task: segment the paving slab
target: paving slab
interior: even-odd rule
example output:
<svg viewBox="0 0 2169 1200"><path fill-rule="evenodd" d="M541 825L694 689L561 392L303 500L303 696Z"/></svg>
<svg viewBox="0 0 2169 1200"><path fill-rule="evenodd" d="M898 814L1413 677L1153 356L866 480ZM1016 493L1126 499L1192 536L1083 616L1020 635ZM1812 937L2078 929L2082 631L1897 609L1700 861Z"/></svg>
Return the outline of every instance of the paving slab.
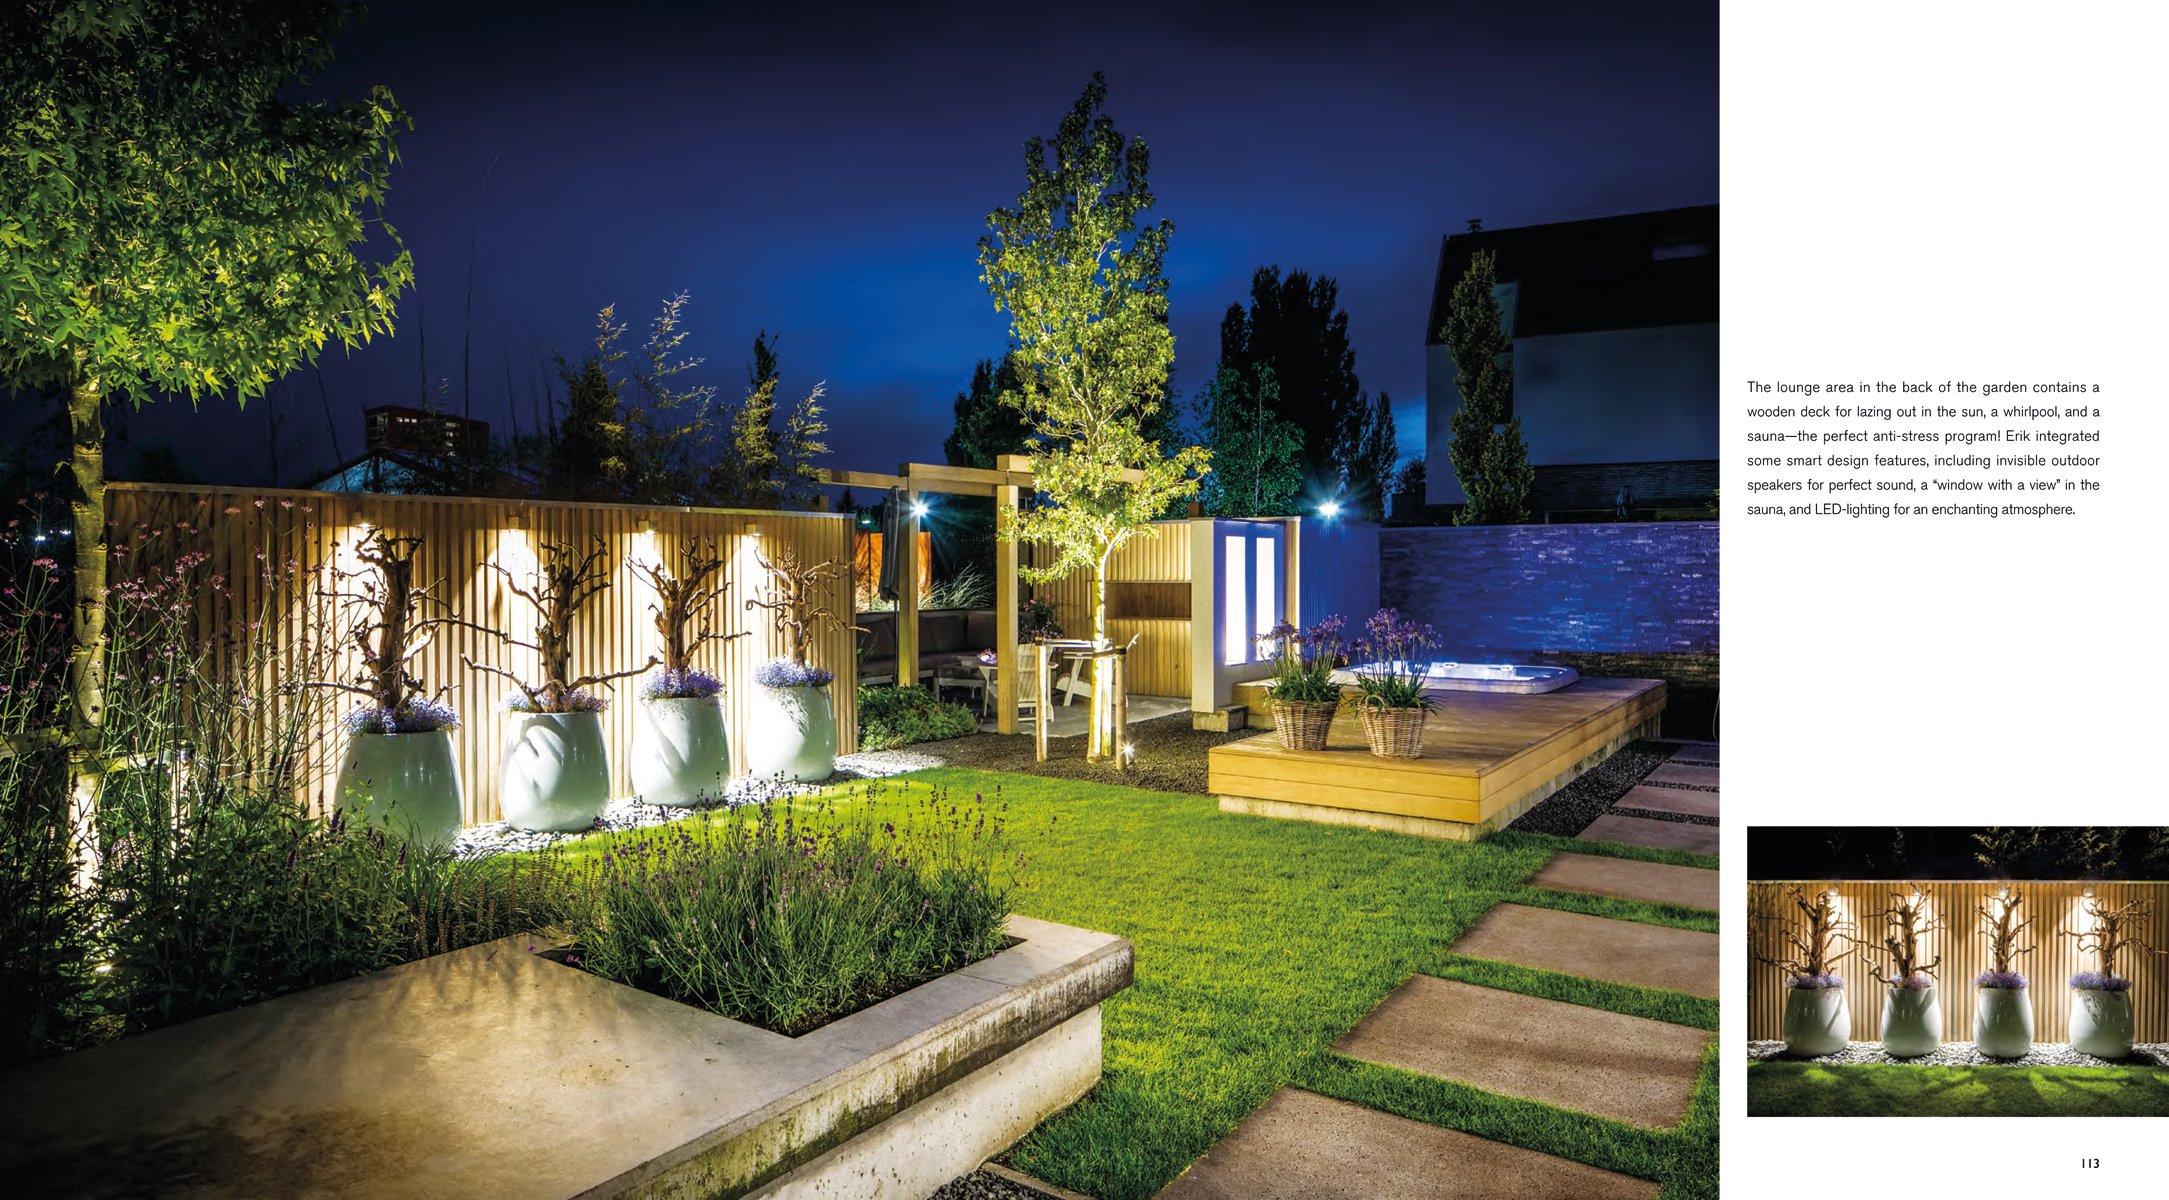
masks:
<svg viewBox="0 0 2169 1200"><path fill-rule="evenodd" d="M1719 816L1720 792L1639 784L1628 790L1613 806L1618 809L1631 809L1702 816L1714 818Z"/></svg>
<svg viewBox="0 0 2169 1200"><path fill-rule="evenodd" d="M1719 761L1719 744L1714 742L1683 742L1670 760L1674 762L1716 765Z"/></svg>
<svg viewBox="0 0 2169 1200"><path fill-rule="evenodd" d="M1717 911L1719 904L1719 871L1574 853L1560 854L1527 881L1529 886Z"/></svg>
<svg viewBox="0 0 2169 1200"><path fill-rule="evenodd" d="M1655 1200L1659 1184L1294 1089L1282 1088L1158 1195L1165 1200Z"/></svg>
<svg viewBox="0 0 2169 1200"><path fill-rule="evenodd" d="M1675 849L1699 854L1716 855L1720 852L1719 827L1638 817L1617 812L1607 812L1599 817L1578 836L1578 840L1599 840L1651 847Z"/></svg>
<svg viewBox="0 0 2169 1200"><path fill-rule="evenodd" d="M1644 783L1679 785L1686 787L1719 788L1720 772L1718 766L1684 763L1674 759L1661 764L1644 777Z"/></svg>
<svg viewBox="0 0 2169 1200"><path fill-rule="evenodd" d="M1449 947L1456 953L1611 982L1671 990L1714 999L1718 994L1719 937L1713 934L1514 904L1497 905Z"/></svg>
<svg viewBox="0 0 2169 1200"><path fill-rule="evenodd" d="M1460 982L1416 975L1391 994L1333 1047L1338 1053L1482 1089L1653 1128L1675 1125L1685 1116L1711 1035L1708 1031Z"/></svg>

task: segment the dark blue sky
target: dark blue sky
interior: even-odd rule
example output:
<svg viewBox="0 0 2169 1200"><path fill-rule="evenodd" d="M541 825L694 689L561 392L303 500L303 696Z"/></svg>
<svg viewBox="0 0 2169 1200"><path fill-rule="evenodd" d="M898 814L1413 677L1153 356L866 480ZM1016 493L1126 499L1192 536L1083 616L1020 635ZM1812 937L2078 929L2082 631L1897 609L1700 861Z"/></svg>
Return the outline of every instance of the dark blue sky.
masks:
<svg viewBox="0 0 2169 1200"><path fill-rule="evenodd" d="M1106 72L1117 126L1148 141L1160 213L1176 223L1169 259L1179 392L1186 396L1211 372L1220 316L1264 263L1337 277L1366 387L1394 395L1405 453L1421 452L1423 325L1440 236L1476 216L1495 227L1715 201L1717 192L1716 5L1366 4L935 5L804 3L746 16L707 5L377 1L367 24L348 33L326 82L348 90L387 82L415 119L395 175L391 214L417 261L418 289L402 301L398 336L351 355L328 353L322 369L342 452L356 452L362 406L418 399L426 334L427 376L462 404L462 342L470 237L475 247L473 413L507 424L507 360L523 426L551 348L582 349L598 307L611 302L638 327L667 293L690 290L693 338L723 387L737 389L754 333L778 332L786 393L827 380L835 464L886 471L902 460L939 460L951 402L978 358L999 356L1006 331L977 278L975 243L989 209L1015 200L1025 137L1050 131L1095 68ZM133 420L132 441L170 436L207 476L260 479L271 439L267 412L209 400L192 419L174 406ZM335 459L316 379L305 372L274 393L282 476Z"/></svg>

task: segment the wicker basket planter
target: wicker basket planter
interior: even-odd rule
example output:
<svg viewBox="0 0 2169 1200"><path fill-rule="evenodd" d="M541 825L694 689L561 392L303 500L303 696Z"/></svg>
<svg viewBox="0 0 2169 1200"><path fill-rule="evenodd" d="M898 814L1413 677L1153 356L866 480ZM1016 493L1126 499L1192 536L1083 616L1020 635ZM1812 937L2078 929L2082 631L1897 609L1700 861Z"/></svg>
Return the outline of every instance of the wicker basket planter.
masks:
<svg viewBox="0 0 2169 1200"><path fill-rule="evenodd" d="M1373 756L1396 758L1418 758L1422 756L1422 736L1428 711L1423 708L1392 708L1367 704L1360 713Z"/></svg>
<svg viewBox="0 0 2169 1200"><path fill-rule="evenodd" d="M1281 745L1292 750L1322 750L1326 748L1329 729L1339 706L1338 701L1303 701L1273 699L1269 705Z"/></svg>

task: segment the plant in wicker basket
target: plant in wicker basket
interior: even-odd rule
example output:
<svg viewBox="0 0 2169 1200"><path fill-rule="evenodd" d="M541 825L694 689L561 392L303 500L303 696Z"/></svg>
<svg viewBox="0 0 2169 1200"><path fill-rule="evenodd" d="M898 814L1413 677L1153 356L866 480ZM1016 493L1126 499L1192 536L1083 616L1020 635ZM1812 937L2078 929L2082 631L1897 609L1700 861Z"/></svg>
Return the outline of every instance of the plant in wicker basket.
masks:
<svg viewBox="0 0 2169 1200"><path fill-rule="evenodd" d="M1420 758L1423 729L1431 701L1424 689L1429 664L1425 656L1440 643L1433 627L1404 618L1393 608L1381 608L1366 624L1359 652L1368 662L1356 675L1361 716L1372 753L1380 757Z"/></svg>
<svg viewBox="0 0 2169 1200"><path fill-rule="evenodd" d="M1324 750L1330 726L1340 704L1342 688L1331 676L1341 660L1344 619L1336 613L1303 631L1284 621L1266 635L1280 645L1273 680L1267 692L1275 727L1282 744L1291 750Z"/></svg>

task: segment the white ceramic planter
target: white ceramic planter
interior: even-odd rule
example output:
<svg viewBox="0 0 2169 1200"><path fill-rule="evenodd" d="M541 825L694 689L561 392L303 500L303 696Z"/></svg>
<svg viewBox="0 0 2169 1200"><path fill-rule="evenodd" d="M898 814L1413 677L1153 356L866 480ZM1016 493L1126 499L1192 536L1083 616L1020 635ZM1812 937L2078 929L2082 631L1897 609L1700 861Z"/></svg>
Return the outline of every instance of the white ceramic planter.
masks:
<svg viewBox="0 0 2169 1200"><path fill-rule="evenodd" d="M644 700L637 705L630 774L636 794L646 803L678 807L714 802L722 797L730 771L727 734L717 696Z"/></svg>
<svg viewBox="0 0 2169 1200"><path fill-rule="evenodd" d="M1975 1028L1975 1043L1980 1052L1991 1057L2012 1058L2022 1057L2030 1051L2033 1039L2033 1020L2028 989L1978 987L1977 992Z"/></svg>
<svg viewBox="0 0 2169 1200"><path fill-rule="evenodd" d="M748 737L742 751L750 775L763 778L781 777L796 782L814 782L824 780L834 773L837 748L837 731L832 701L825 687L801 686L778 688L759 686L750 700Z"/></svg>
<svg viewBox="0 0 2169 1200"><path fill-rule="evenodd" d="M338 772L336 806L362 822L381 827L410 844L431 849L448 849L463 820L461 786L450 730L389 734L351 733Z"/></svg>
<svg viewBox="0 0 2169 1200"><path fill-rule="evenodd" d="M1845 1048L1849 1040L1849 1012L1844 987L1826 988L1788 988L1783 1023L1783 1033L1787 1054L1796 1057L1811 1057L1834 1053Z"/></svg>
<svg viewBox="0 0 2169 1200"><path fill-rule="evenodd" d="M2099 989L2073 988L2071 992L2071 1010L2069 1024L2069 1040L2075 1050L2098 1057L2114 1059L2130 1055L2134 1045L2134 1020L2130 992Z"/></svg>
<svg viewBox="0 0 2169 1200"><path fill-rule="evenodd" d="M504 753L500 773L500 803L506 822L521 830L574 831L590 828L607 806L610 790L608 765L600 712L522 713L507 713Z"/></svg>
<svg viewBox="0 0 2169 1200"><path fill-rule="evenodd" d="M1881 1039L1885 1051L1894 1057L1916 1057L1930 1053L1938 1047L1942 1037L1941 1015L1934 988L1912 988L1892 987L1887 989L1882 1018Z"/></svg>

